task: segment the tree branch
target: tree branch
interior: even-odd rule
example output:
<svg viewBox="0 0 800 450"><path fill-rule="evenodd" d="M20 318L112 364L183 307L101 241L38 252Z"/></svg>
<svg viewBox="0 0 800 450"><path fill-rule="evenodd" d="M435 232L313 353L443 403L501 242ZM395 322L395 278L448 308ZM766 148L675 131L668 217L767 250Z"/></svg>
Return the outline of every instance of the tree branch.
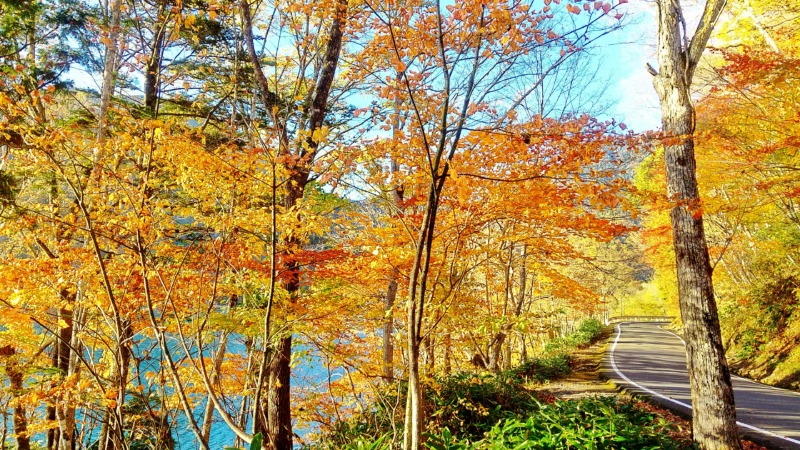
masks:
<svg viewBox="0 0 800 450"><path fill-rule="evenodd" d="M713 30L728 0L707 0L704 11L694 35L687 50L687 67L690 80L696 66L705 48Z"/></svg>

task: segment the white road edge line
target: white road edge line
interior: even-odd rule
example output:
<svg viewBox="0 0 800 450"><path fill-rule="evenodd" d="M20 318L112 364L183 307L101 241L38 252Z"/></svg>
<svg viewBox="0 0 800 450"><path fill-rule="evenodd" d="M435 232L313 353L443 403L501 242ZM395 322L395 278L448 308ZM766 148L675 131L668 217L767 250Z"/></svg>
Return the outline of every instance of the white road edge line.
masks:
<svg viewBox="0 0 800 450"><path fill-rule="evenodd" d="M643 386L633 381L620 371L616 363L615 356L615 352L621 333L621 323L616 326L617 330L617 334L611 349L610 360L612 368L618 376L628 383L649 394L675 404L682 406L691 410L692 406L683 402L671 398ZM800 441L795 439L780 435L770 431L766 430L738 421L737 420L737 425L747 429L759 432L769 436L784 440L796 444L800 445Z"/></svg>

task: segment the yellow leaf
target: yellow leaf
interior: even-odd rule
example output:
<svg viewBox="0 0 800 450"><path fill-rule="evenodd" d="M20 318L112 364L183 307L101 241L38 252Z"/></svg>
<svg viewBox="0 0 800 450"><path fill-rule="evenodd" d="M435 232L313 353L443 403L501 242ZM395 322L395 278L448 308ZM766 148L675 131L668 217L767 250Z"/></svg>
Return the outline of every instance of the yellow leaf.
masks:
<svg viewBox="0 0 800 450"><path fill-rule="evenodd" d="M312 140L317 143L320 143L324 141L329 133L329 128L326 126L322 126L322 127L314 131L312 135Z"/></svg>

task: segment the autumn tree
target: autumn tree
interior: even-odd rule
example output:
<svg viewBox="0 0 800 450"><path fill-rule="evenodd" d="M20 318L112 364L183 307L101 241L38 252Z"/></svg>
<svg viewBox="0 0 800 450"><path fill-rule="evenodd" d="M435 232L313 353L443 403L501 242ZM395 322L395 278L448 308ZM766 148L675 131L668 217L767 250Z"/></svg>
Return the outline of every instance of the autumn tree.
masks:
<svg viewBox="0 0 800 450"><path fill-rule="evenodd" d="M599 304L598 289L581 284L579 266L597 261L589 247L609 243L629 230L627 184L620 169L628 136L622 125L581 114L572 96L554 97L558 84L584 84L574 64L585 49L620 27L616 6L602 2L536 5L477 1L448 6L426 2L185 2L109 0L98 7L70 2L66 21L77 27L66 38L36 24L29 34L43 34L34 65L22 31L4 31L0 110L0 148L2 152L2 328L0 347L16 388L5 397L19 410L19 438L49 432L50 448L95 445L105 450L145 445L165 450L184 439L201 448L252 442L256 433L265 433L264 448L290 448L294 429L313 421L330 426L352 413L368 411L370 400L391 401L378 393L401 386L384 380L408 377L406 405L406 448L420 448L424 423L422 395L427 376L466 367L477 353L496 371L522 358L531 347L521 334L562 324L543 319L559 310L594 312ZM98 81L96 91L71 88L58 73L59 64L78 64ZM305 385L301 369L292 373L291 358L322 369ZM39 3L43 11L59 11L53 4Z"/></svg>
<svg viewBox="0 0 800 450"><path fill-rule="evenodd" d="M692 78L708 41L726 2L711 0L705 3L705 9L695 32L690 37L680 2L662 0L658 2L658 72L651 69L654 76L654 85L661 101L667 180L667 192L674 205L670 213L677 266L679 296L687 348L687 359L692 391L694 439L704 448L740 448L730 376L722 343L718 314L712 280L712 272L703 223L703 212L697 185L694 146L696 118L691 96Z"/></svg>
<svg viewBox="0 0 800 450"><path fill-rule="evenodd" d="M533 11L531 5L479 4L468 3L448 6L446 11L439 5L405 3L401 5L369 4L374 35L371 46L380 55L389 55L394 72L379 71L380 97L393 101L400 97L403 110L408 111L403 139L407 150L424 167L428 180L417 194L426 200L420 206L419 222L415 224L414 253L409 279L406 307L406 352L409 383L405 432L405 448L418 448L421 442L422 400L419 362L421 345L426 333L423 329L425 313L430 301L429 279L437 219L445 184L451 173L451 161L463 144L462 139L469 129L508 130L515 121L518 108L540 84L545 75L579 50L576 41L593 41L614 27L605 28L606 13L611 11L611 5L598 5L595 13L572 29L560 30L548 29L544 22L550 15L548 6L542 11ZM526 84L517 78L516 63L525 60L527 55L546 49L554 51L556 55L540 73L528 74ZM506 89L500 96L509 103L499 110L489 106ZM566 7L569 12L579 13L582 9L571 4ZM367 62L386 60L376 58L363 60Z"/></svg>
<svg viewBox="0 0 800 450"><path fill-rule="evenodd" d="M33 2L28 4L4 4L0 46L3 54L0 64L6 77L0 88L5 101L16 103L22 107L14 111L5 110L2 114L5 131L0 144L4 148L3 165L3 220L26 217L33 218L18 208L17 197L24 188L19 174L5 163L13 157L11 149L25 147L24 127L37 123L41 127L47 126L53 115L48 110L50 94L58 89L63 89L68 85L61 77L74 61L66 40L80 37L82 28L86 25L86 9L74 2L55 4L47 2ZM68 281L62 284L56 295L57 327L45 328L52 331L49 349L53 369L58 374L52 381L56 385L69 381L78 369L73 351L75 328L74 318L80 315L74 309L77 292L73 277L67 276ZM48 448L72 448L75 431L74 410L69 406L51 404L46 409L47 419L58 423L58 427L48 430ZM52 262L59 258L53 242L69 242L72 233L61 223L34 231L37 248L43 251L42 256ZM46 180L48 187L49 214L63 218L64 212L61 206L65 200L58 189L58 173L46 170L39 182Z"/></svg>
<svg viewBox="0 0 800 450"><path fill-rule="evenodd" d="M267 77L254 38L253 15L249 2L243 0L240 4L243 21L244 44L254 71L254 80L260 101L268 117L273 136L271 144L278 147L277 157L286 162L287 178L281 181L283 188L283 208L287 211L295 210L302 199L321 145L329 132L325 122L347 25L350 19L347 2L340 1L327 5L301 5L297 8L289 8L288 14L280 18L289 28L283 31L278 26L275 36L293 35L299 38L301 60L297 62L295 79L289 82L288 99L281 85L286 79L276 79L271 82ZM290 377L290 364L292 348L292 336L290 331L280 337L269 366L269 387L264 412L266 420L264 424L268 438L266 442L274 448L289 448L292 444ZM300 290L300 262L287 261L283 286L291 302L295 302ZM326 29L324 46L317 47L314 40L295 33L302 33L302 22L313 20ZM302 251L304 242L297 237L290 234L283 237L287 256ZM276 48L272 57L277 60L280 49ZM273 14L280 13L277 4Z"/></svg>

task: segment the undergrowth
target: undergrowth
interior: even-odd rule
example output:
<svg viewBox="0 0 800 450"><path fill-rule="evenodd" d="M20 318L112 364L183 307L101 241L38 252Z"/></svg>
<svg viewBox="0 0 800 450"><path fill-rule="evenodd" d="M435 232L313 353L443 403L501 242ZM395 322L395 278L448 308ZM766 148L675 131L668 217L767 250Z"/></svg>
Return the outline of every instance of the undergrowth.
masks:
<svg viewBox="0 0 800 450"><path fill-rule="evenodd" d="M556 379L570 372L569 351L590 345L602 335L604 327L599 321L591 319L582 323L574 333L548 345L544 356L527 360L513 369L496 374L461 373L429 380L424 387L427 448L437 450L565 449L681 449L692 448L690 443L674 441L669 435L669 425L652 414L636 407L632 403L611 398L587 398L579 400L557 401L550 395L533 389L536 385ZM316 443L306 449L386 450L398 447L402 438L403 413L405 385L386 385L372 411L357 415L339 423L318 438Z"/></svg>
<svg viewBox="0 0 800 450"><path fill-rule="evenodd" d="M619 400L613 397L591 397L577 400L559 401L549 405L542 405L540 409L526 417L503 420L492 427L483 439L473 442L457 438L448 429L440 433L428 435L427 448L435 450L565 449L654 449L675 450L695 448L690 441L675 441L669 434L671 426L662 419L656 420L654 415L636 407L630 400Z"/></svg>
<svg viewBox="0 0 800 450"><path fill-rule="evenodd" d="M556 338L547 343L545 347L545 353L550 354L565 353L577 348L583 348L592 344L602 333L605 328L604 324L597 319L591 318L582 322L575 331L567 336Z"/></svg>

